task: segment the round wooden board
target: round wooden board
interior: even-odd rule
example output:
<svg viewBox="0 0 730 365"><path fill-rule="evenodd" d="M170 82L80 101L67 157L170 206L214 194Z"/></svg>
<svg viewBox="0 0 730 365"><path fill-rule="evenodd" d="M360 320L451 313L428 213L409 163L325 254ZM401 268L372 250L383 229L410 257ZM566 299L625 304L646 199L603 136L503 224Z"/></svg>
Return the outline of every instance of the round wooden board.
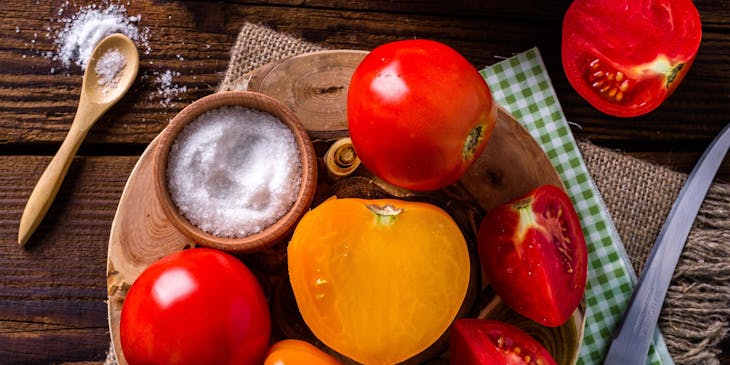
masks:
<svg viewBox="0 0 730 365"><path fill-rule="evenodd" d="M119 322L123 300L131 284L148 265L166 255L196 245L172 226L165 216L153 188L152 156L156 143L156 139L147 148L138 161L127 182L111 227L107 265L108 306L110 333L119 364L126 364L121 348L119 334ZM266 65L239 79L233 88L260 92L278 98L293 110L315 141L330 140L347 135L345 104L349 77L366 53L362 51L323 51L294 57ZM457 185L485 211L524 194L543 184L562 186L561 180L542 150L525 129L507 112L500 107L496 126L484 152ZM583 307L574 314L571 337L576 337L577 343L568 350L560 363L573 364L576 360L584 325L585 312ZM256 274L273 276L264 290L271 296L272 288L282 281L281 275L263 268ZM266 266L286 267L278 255L262 253L255 260L267 261ZM375 178L375 183L392 195L404 196L410 193L388 185Z"/></svg>

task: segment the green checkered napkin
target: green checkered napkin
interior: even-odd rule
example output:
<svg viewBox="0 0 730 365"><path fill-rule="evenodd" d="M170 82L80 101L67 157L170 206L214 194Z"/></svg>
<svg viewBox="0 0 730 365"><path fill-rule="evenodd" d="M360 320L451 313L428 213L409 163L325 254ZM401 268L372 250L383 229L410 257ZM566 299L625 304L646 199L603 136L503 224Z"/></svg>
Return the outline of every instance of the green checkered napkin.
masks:
<svg viewBox="0 0 730 365"><path fill-rule="evenodd" d="M486 68L480 72L489 85L497 102L506 109L524 126L543 149L562 179L580 217L588 248L589 266L586 292L587 312L585 331L578 364L600 364L608 348L614 328L618 325L631 294L636 277L618 235L600 195L587 170L554 91L538 49L534 48ZM657 330L649 355L648 364L673 364L661 334Z"/></svg>

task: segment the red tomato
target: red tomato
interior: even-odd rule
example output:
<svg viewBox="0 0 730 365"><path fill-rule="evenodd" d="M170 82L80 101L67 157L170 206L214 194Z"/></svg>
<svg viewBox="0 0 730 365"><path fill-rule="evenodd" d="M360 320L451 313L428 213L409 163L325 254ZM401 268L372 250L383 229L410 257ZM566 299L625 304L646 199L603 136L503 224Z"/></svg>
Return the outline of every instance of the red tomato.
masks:
<svg viewBox="0 0 730 365"><path fill-rule="evenodd" d="M255 277L244 264L232 256L216 250L204 248L194 248L167 256L149 266L132 285L125 299L121 313L120 334L124 356L129 364L240 364L259 365L263 363L269 345L270 329L270 319L268 307L262 290Z"/></svg>
<svg viewBox="0 0 730 365"><path fill-rule="evenodd" d="M404 188L421 191L435 190L456 182L483 150L494 128L497 112L491 93L485 81L468 61L453 49L441 43L428 40L408 40L389 43L376 48L365 57L352 76L349 87L347 103L348 123L354 147L363 164L375 175L390 183Z"/></svg>
<svg viewBox="0 0 730 365"><path fill-rule="evenodd" d="M515 326L494 320L471 319L460 319L455 322L451 333L449 353L450 363L458 365L529 365L535 364L550 365L555 365L556 362L548 351L536 340Z"/></svg>
<svg viewBox="0 0 730 365"><path fill-rule="evenodd" d="M677 87L688 71L695 58L700 44L702 31L699 14L691 0L652 0L648 1L620 0L576 0L571 4L564 18L562 33L562 63L569 82L578 93L598 110L614 116L631 117L647 113L658 107Z"/></svg>
<svg viewBox="0 0 730 365"><path fill-rule="evenodd" d="M580 303L585 291L587 270L587 248L579 220L570 199L563 190L551 185L543 185L525 196L491 210L481 223L478 234L478 247L483 269L492 287L505 303L516 312L545 326L558 326L564 324Z"/></svg>

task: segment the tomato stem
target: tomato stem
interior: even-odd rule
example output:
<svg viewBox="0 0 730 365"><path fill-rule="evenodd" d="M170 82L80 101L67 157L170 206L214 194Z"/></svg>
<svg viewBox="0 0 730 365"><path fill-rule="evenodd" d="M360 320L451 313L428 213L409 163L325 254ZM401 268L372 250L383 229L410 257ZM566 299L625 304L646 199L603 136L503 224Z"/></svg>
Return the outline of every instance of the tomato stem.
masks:
<svg viewBox="0 0 730 365"><path fill-rule="evenodd" d="M470 131L465 140L463 150L463 157L465 161L471 160L475 153L478 147L485 136L485 129L483 125L478 125Z"/></svg>
<svg viewBox="0 0 730 365"><path fill-rule="evenodd" d="M403 212L403 208L398 208L394 206L389 204L383 205L378 205L372 204L367 206L367 208L376 215L376 219L378 224L386 225L390 225L394 223L398 215Z"/></svg>
<svg viewBox="0 0 730 365"><path fill-rule="evenodd" d="M671 72L667 78L666 85L667 89L671 85L678 76L684 65L684 63L680 63L671 70Z"/></svg>

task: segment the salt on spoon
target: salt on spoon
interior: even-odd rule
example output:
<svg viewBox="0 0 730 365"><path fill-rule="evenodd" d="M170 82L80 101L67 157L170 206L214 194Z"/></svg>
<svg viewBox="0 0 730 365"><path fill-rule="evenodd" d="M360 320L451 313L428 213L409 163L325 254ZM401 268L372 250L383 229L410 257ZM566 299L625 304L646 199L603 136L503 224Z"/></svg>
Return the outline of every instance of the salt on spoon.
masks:
<svg viewBox="0 0 730 365"><path fill-rule="evenodd" d="M99 58L94 69L98 78L98 83L102 88L102 92L105 96L111 91L115 89L119 81L119 76L126 64L126 58L122 52L115 48L110 48Z"/></svg>
<svg viewBox="0 0 730 365"><path fill-rule="evenodd" d="M84 75L79 103L76 114L70 129L60 148L40 178L29 198L20 221L18 239L19 244L24 245L38 226L45 215L58 192L61 184L76 153L88 131L98 119L128 91L136 77L138 71L139 57L135 44L124 34L112 34L99 42L92 54ZM100 59L111 49L117 49L125 58L125 65L115 72L116 85L112 88L105 89L108 85L100 83L100 79L107 76L96 71L96 67Z"/></svg>

